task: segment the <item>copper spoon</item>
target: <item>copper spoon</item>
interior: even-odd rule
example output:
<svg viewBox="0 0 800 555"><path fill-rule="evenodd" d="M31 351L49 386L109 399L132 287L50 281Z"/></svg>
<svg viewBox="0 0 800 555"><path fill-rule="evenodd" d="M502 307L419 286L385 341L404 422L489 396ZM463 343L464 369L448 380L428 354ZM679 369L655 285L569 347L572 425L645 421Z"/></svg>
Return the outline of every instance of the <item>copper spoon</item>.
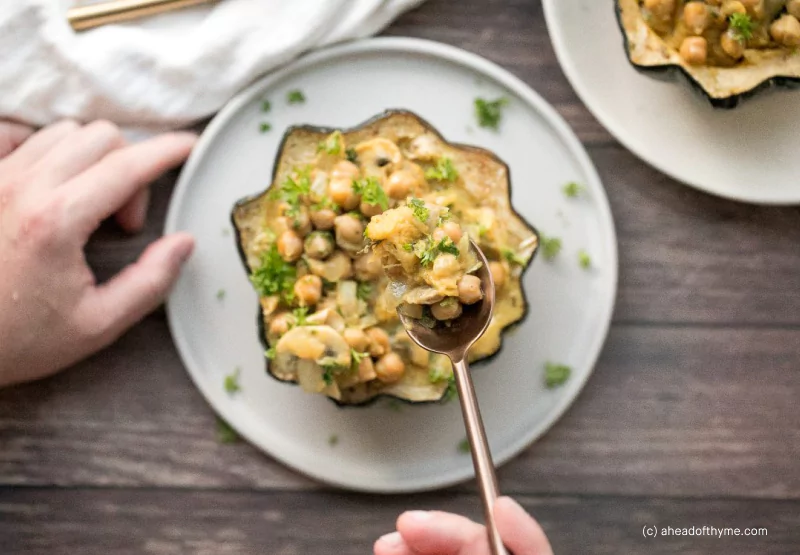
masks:
<svg viewBox="0 0 800 555"><path fill-rule="evenodd" d="M470 244L482 264L476 275L481 279L484 299L472 305L465 305L461 316L454 320L450 327L427 328L398 310L398 314L412 340L425 350L447 355L452 362L460 402L485 515L485 520L492 555L509 555L498 534L493 513L494 502L498 496L498 487L493 463L468 366L467 357L468 350L483 334L491 321L495 300L495 288L486 257L474 242L470 240Z"/></svg>

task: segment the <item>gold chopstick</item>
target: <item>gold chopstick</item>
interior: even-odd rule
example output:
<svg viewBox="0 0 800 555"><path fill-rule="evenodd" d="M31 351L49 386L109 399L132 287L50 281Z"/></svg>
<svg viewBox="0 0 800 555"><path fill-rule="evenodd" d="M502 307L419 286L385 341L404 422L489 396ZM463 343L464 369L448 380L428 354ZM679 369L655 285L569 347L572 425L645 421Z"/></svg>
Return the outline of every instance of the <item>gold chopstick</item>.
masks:
<svg viewBox="0 0 800 555"><path fill-rule="evenodd" d="M79 31L93 28L98 26L130 20L206 3L213 2L217 0L113 0L106 2L72 8L67 13L68 21L74 30Z"/></svg>

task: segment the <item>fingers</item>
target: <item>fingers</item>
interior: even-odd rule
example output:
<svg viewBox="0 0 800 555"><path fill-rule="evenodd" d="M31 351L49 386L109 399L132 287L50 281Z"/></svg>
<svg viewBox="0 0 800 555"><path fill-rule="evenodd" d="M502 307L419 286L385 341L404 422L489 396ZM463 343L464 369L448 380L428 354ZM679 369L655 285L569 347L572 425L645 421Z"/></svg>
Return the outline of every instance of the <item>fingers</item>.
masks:
<svg viewBox="0 0 800 555"><path fill-rule="evenodd" d="M410 549L399 532L395 532L381 537L376 542L374 546L374 555L418 555Z"/></svg>
<svg viewBox="0 0 800 555"><path fill-rule="evenodd" d="M142 255L138 261L124 270L109 282L92 290L87 295L77 317L79 322L92 336L97 338L95 348L100 348L112 342L128 329L161 304L178 277L181 268L192 252L194 245L193 237L185 233L179 233L162 238L150 246Z"/></svg>
<svg viewBox="0 0 800 555"><path fill-rule="evenodd" d="M57 144L70 134L80 128L77 122L70 120L64 120L44 128L36 132L10 155L6 161L11 164L19 168L29 168L37 162Z"/></svg>
<svg viewBox="0 0 800 555"><path fill-rule="evenodd" d="M0 122L0 158L3 158L10 154L28 139L29 136L33 134L33 129L27 126L10 122Z"/></svg>
<svg viewBox="0 0 800 555"><path fill-rule="evenodd" d="M107 121L100 120L91 123L79 129L75 130L56 144L44 155L36 166L37 186L50 189L59 186L93 166L111 152L124 146L125 142L120 130L117 126Z"/></svg>
<svg viewBox="0 0 800 555"><path fill-rule="evenodd" d="M69 200L76 224L88 235L104 220L122 208L134 195L167 170L182 163L189 154L196 140L196 135L185 133L169 133L112 152L92 167L62 187L63 193Z"/></svg>
<svg viewBox="0 0 800 555"><path fill-rule="evenodd" d="M150 197L150 192L149 188L145 188L134 195L135 196L119 210L115 215L115 219L122 229L130 233L138 232L142 230L146 222L146 218Z"/></svg>
<svg viewBox="0 0 800 555"><path fill-rule="evenodd" d="M547 538L539 525L522 507L509 497L501 497L495 502L494 509L497 527L504 544L516 555L553 555L552 549Z"/></svg>
<svg viewBox="0 0 800 555"><path fill-rule="evenodd" d="M435 511L411 511L403 514L398 518L397 529L412 552L418 555L483 555L489 553L488 540L484 527L464 517L448 513Z"/></svg>

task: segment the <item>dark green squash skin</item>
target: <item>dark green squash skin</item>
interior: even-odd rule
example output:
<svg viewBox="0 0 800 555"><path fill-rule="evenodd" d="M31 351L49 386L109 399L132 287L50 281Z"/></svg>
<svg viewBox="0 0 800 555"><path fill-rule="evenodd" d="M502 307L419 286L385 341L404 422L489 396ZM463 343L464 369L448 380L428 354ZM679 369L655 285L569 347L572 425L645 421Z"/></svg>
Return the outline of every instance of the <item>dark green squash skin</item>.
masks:
<svg viewBox="0 0 800 555"><path fill-rule="evenodd" d="M508 194L510 199L512 188L511 172L507 164L493 153L483 148L446 141L438 131L425 120L411 111L400 109L389 109L358 125L345 129L331 127L306 125L290 126L285 132L278 149L273 168L270 185L267 189L258 194L245 197L237 201L232 208L230 217L234 232L239 257L248 276L250 272L240 232L235 220L235 214L238 208L262 197L269 193L275 180L286 141L295 130L303 130L327 135L337 130L346 133L356 131L377 121L395 114L403 114L413 116L426 128L447 144L458 149L476 151L489 156L506 168L508 180ZM440 400L424 401L413 401L385 393L379 394L361 403L345 403L326 396L331 401L339 407L369 407L383 397L411 405L445 404L446 389ZM259 340L265 352L270 348L266 340L266 326L259 303L257 313L257 323ZM520 287L524 308L522 317L517 321L501 329L501 337L526 319L529 312L529 304L524 287ZM494 353L474 363L471 367L481 366L495 358L501 351L503 347L502 341L500 348ZM269 370L269 359L265 356L265 372L278 382L298 386L297 382L282 380L273 375ZM520 276L521 282L538 252L539 246L538 242ZM530 228L536 237L540 237L538 230L519 214L509 202L512 212Z"/></svg>
<svg viewBox="0 0 800 555"><path fill-rule="evenodd" d="M635 70L643 74L656 79L669 82L683 81L689 84L696 94L708 101L716 109L732 109L737 107L741 102L769 89L800 89L800 77L776 76L761 82L754 87L741 93L722 98L716 98L711 96L700 83L695 80L682 66L674 64L666 64L658 66L644 66L637 64L630 58L629 39L628 34L624 26L619 2L614 0L615 14L618 25L623 38L623 46L626 57Z"/></svg>

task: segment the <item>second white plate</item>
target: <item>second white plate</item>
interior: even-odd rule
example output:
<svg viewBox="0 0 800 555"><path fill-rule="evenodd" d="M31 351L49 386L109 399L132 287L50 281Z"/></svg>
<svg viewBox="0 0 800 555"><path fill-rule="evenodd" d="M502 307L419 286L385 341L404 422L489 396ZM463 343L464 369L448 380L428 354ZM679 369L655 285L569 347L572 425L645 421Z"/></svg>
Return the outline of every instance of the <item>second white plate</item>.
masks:
<svg viewBox="0 0 800 555"><path fill-rule="evenodd" d="M470 457L456 448L465 435L457 402L446 405L402 405L399 412L384 400L366 408L339 408L324 397L309 394L266 376L262 348L257 336L257 298L241 265L228 216L235 200L267 188L282 132L290 125L299 124L351 127L389 108L406 108L425 118L449 140L480 145L493 151L510 164L514 207L544 234L561 237L565 249L552 263L538 257L523 279L531 308L525 321L505 337L503 349L495 358L474 368L474 379L495 459L501 465L545 432L573 402L591 373L607 332L616 291L617 255L613 223L603 188L586 153L560 117L521 81L484 59L451 47L414 39L384 38L349 44L313 54L256 83L229 104L207 128L181 175L169 210L166 231L187 230L196 236L198 245L168 303L169 323L181 356L193 380L217 412L256 446L292 467L315 478L350 489L380 492L407 492L451 485L474 475ZM499 133L482 130L474 125L473 102L476 96L495 98L503 95L510 98ZM550 391L543 386L543 365L549 360L570 365L574 374L564 386ZM240 366L242 391L231 396L222 389L224 376ZM560 187L572 179L585 185L587 193L578 199L565 199ZM301 88L307 99L304 104L286 104L286 93ZM577 253L582 248L591 255L594 267L587 271L579 267ZM259 123L269 121L273 130L259 134ZM271 112L260 111L263 99L271 100Z"/></svg>
<svg viewBox="0 0 800 555"><path fill-rule="evenodd" d="M623 46L623 38L614 14L614 0L542 0L548 29L561 66L579 96L604 127L637 156L663 172L689 185L716 195L745 202L764 204L799 204L800 198L800 91L765 91L732 110L718 110L713 108L684 82L663 82L637 72L628 62Z"/></svg>

